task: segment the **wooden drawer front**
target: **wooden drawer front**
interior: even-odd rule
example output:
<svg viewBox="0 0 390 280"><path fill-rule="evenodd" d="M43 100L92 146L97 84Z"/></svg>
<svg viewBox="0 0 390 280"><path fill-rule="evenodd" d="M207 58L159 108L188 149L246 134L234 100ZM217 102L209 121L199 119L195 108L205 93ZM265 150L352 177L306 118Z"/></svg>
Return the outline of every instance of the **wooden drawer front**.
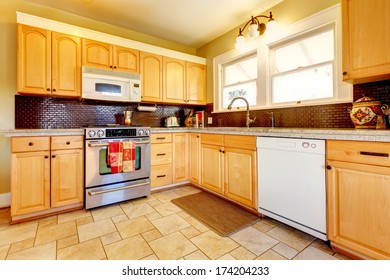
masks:
<svg viewBox="0 0 390 280"><path fill-rule="evenodd" d="M172 141L172 134L170 133L159 133L153 134L152 132L151 137L151 143L171 143Z"/></svg>
<svg viewBox="0 0 390 280"><path fill-rule="evenodd" d="M224 135L224 146L227 147L237 148L244 149L252 150L256 150L256 137L254 136L247 136L229 135Z"/></svg>
<svg viewBox="0 0 390 280"><path fill-rule="evenodd" d="M39 151L50 150L50 137L12 137L11 142L11 150L13 153L18 152L24 152Z"/></svg>
<svg viewBox="0 0 390 280"><path fill-rule="evenodd" d="M53 136L51 139L51 149L54 150L73 149L83 148L83 144L84 140L83 141L83 136Z"/></svg>
<svg viewBox="0 0 390 280"><path fill-rule="evenodd" d="M214 145L223 146L223 135L217 134L201 134L201 144L207 144Z"/></svg>
<svg viewBox="0 0 390 280"><path fill-rule="evenodd" d="M151 185L152 189L154 187L172 184L173 183L172 170L172 164L167 164L163 165L153 166L151 168Z"/></svg>
<svg viewBox="0 0 390 280"><path fill-rule="evenodd" d="M360 163L367 164L383 166L390 166L390 143L382 142L374 142L352 141L348 141L328 140L327 143L327 159L331 159L341 161Z"/></svg>
<svg viewBox="0 0 390 280"><path fill-rule="evenodd" d="M171 142L166 144L152 144L151 147L151 165L155 165L166 164L172 163L172 146Z"/></svg>

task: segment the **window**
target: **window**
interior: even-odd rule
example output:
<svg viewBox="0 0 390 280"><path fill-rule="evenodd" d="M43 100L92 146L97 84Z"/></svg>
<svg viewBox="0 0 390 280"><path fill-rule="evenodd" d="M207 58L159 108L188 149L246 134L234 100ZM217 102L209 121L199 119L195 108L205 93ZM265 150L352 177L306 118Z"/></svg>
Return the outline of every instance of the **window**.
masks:
<svg viewBox="0 0 390 280"><path fill-rule="evenodd" d="M352 85L342 81L341 58L342 51L341 42L341 22L340 3L320 12L291 25L279 28L272 36L266 35L255 40L244 50L233 50L214 58L214 112L227 112L227 106L235 96L244 96L249 102L251 109L262 109L352 102ZM244 103L238 100L233 105L233 109L245 110Z"/></svg>
<svg viewBox="0 0 390 280"><path fill-rule="evenodd" d="M222 81L223 79L222 87L222 108L226 109L232 100L236 97L244 97L248 102L250 106L256 105L257 97L257 58L256 54L251 54L253 55L243 57L228 63L222 65ZM234 104L235 107L246 106L243 100L237 100Z"/></svg>
<svg viewBox="0 0 390 280"><path fill-rule="evenodd" d="M271 75L271 104L277 104L293 102L300 104L302 101L333 98L334 88L334 66L335 62L334 41L334 25L324 27L320 28L306 34L300 35L280 44L270 47Z"/></svg>

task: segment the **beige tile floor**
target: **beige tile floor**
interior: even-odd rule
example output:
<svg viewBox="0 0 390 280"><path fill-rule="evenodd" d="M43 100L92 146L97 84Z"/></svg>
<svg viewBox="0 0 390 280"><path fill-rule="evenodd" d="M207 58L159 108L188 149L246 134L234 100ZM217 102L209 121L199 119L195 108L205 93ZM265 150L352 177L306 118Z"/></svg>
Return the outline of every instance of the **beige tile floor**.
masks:
<svg viewBox="0 0 390 280"><path fill-rule="evenodd" d="M269 260L296 259L313 260L328 260L347 259L346 256L333 252L323 241L271 219L263 218L257 223L227 237L221 237L172 203L171 199L191 194L200 190L189 186L153 194L147 198L142 198L113 205L89 210L81 210L18 224L10 225L9 209L0 209L0 260L69 260L96 260L100 259L119 260L159 259L170 260L178 259L193 260L221 259L240 260L264 259Z"/></svg>

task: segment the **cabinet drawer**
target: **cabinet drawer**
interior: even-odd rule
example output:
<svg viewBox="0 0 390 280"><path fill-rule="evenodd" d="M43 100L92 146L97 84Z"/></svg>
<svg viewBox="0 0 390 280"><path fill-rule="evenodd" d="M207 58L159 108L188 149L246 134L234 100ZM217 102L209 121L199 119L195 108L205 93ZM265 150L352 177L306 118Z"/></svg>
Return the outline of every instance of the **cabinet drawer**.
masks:
<svg viewBox="0 0 390 280"><path fill-rule="evenodd" d="M327 143L327 159L331 159L341 161L360 163L367 164L383 166L390 166L390 143L382 142L349 141L335 140L328 140Z"/></svg>
<svg viewBox="0 0 390 280"><path fill-rule="evenodd" d="M170 133L161 133L153 134L152 132L151 137L151 143L171 143L172 141L172 134Z"/></svg>
<svg viewBox="0 0 390 280"><path fill-rule="evenodd" d="M24 152L39 151L50 150L50 137L12 137L11 140L11 152L15 153L16 152Z"/></svg>
<svg viewBox="0 0 390 280"><path fill-rule="evenodd" d="M153 166L151 168L151 185L152 189L154 187L172 184L173 183L172 178L172 164L167 164L163 165Z"/></svg>
<svg viewBox="0 0 390 280"><path fill-rule="evenodd" d="M223 146L223 135L217 134L201 134L201 144L207 144L214 145Z"/></svg>
<svg viewBox="0 0 390 280"><path fill-rule="evenodd" d="M224 135L224 145L225 147L229 147L243 149L252 150L256 150L256 137L254 136L247 136L229 135Z"/></svg>
<svg viewBox="0 0 390 280"><path fill-rule="evenodd" d="M53 136L51 139L51 149L54 150L73 149L83 148L83 144L84 140L83 141L83 136Z"/></svg>
<svg viewBox="0 0 390 280"><path fill-rule="evenodd" d="M151 165L156 165L172 163L172 145L171 143L168 143L164 144L152 144L151 147Z"/></svg>

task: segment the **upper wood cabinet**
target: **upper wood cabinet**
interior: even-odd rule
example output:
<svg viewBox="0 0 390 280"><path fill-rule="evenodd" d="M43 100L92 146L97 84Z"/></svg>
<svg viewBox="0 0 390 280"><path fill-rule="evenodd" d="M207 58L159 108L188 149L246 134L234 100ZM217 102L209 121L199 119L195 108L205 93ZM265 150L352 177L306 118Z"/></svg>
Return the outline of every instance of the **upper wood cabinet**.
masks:
<svg viewBox="0 0 390 280"><path fill-rule="evenodd" d="M390 11L390 1L386 0L342 0L343 58L343 79L351 81L355 83L371 82L390 78L390 54L389 50L390 34L390 21L389 17Z"/></svg>
<svg viewBox="0 0 390 280"><path fill-rule="evenodd" d="M92 40L83 38L82 40L83 58L83 66L87 66L108 69L116 70L120 71L127 72L139 73L139 51L107 43Z"/></svg>
<svg viewBox="0 0 390 280"><path fill-rule="evenodd" d="M56 95L63 96L77 97L81 96L81 38L34 27L18 24L18 31L17 68L17 91L22 94Z"/></svg>
<svg viewBox="0 0 390 280"><path fill-rule="evenodd" d="M163 70L162 63L162 56L140 51L140 71L142 83L142 101L151 102L162 102L162 74Z"/></svg>
<svg viewBox="0 0 390 280"><path fill-rule="evenodd" d="M186 62L186 87L187 85L186 94L186 100L188 104L206 104L206 65L199 64L190 62Z"/></svg>

